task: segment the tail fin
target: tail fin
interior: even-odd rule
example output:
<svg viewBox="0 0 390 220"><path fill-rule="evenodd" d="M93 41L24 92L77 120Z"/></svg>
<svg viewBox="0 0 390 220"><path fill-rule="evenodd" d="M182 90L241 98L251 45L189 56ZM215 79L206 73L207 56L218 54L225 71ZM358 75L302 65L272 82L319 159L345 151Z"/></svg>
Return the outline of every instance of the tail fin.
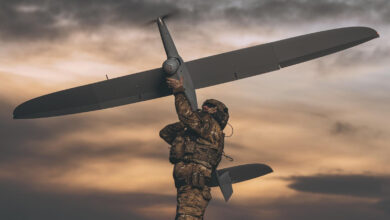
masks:
<svg viewBox="0 0 390 220"><path fill-rule="evenodd" d="M229 171L225 172L219 176L217 173L217 178L219 185L220 188L226 202L228 202L228 201L233 193L232 182L232 181L230 177Z"/></svg>
<svg viewBox="0 0 390 220"><path fill-rule="evenodd" d="M216 170L212 174L211 180L208 186L213 187L219 186L226 202L229 200L233 192L232 184L237 183L248 180L265 175L274 171L268 166L264 164L247 164Z"/></svg>

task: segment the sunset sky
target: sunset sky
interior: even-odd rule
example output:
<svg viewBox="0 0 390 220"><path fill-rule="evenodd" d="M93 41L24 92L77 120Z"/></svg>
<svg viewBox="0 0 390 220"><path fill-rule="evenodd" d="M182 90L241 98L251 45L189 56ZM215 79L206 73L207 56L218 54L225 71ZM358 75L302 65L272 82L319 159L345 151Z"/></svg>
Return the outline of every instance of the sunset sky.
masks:
<svg viewBox="0 0 390 220"><path fill-rule="evenodd" d="M166 21L181 57L186 61L313 32L348 26L365 26L373 28L380 34L379 38L338 53L262 75L198 90L198 102L214 97L228 105L234 135L225 139L225 153L234 158L234 163L223 159L220 168L249 163L263 163L272 167L275 173L233 186L234 193L229 203L225 203L218 187L212 190L213 199L207 208L205 219L327 220L331 219L378 220L390 219L390 40L390 1L386 0L217 0L213 1L191 0L178 1L92 0L36 0L32 1L0 0L0 219L15 220L89 219L98 220L106 219L165 220L175 218L176 194L172 176L172 165L168 160L169 146L157 135L162 127L177 120L172 96L104 110L52 118L21 120L12 120L13 109L22 102L41 95L85 84L112 78L160 67L166 57L156 25L146 24L153 18L174 11L177 15ZM232 129L228 126L224 131L228 136Z"/></svg>

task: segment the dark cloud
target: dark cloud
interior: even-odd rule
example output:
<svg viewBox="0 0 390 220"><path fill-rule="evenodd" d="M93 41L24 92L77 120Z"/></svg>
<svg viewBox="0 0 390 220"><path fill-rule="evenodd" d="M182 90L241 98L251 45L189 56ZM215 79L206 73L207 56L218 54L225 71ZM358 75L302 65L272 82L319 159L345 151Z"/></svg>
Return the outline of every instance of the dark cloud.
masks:
<svg viewBox="0 0 390 220"><path fill-rule="evenodd" d="M273 213L276 217L266 219L285 220L307 220L311 219L322 220L327 220L331 219L338 220L352 219L357 220L368 220L366 219L385 220L390 216L382 209L378 208L376 204L369 201L353 200L346 201L339 198L330 198L312 197L309 199L301 195L298 195L293 197L284 197L269 203L266 206L258 207L259 210L267 211Z"/></svg>
<svg viewBox="0 0 390 220"><path fill-rule="evenodd" d="M18 40L40 40L53 39L66 37L73 31L77 30L90 31L108 25L125 26L144 23L157 16L169 12L174 11L176 7L174 3L127 0L112 1L106 0L90 0L82 1L70 0L48 1L41 0L35 1L18 1L2 0L0 12L0 34L4 39Z"/></svg>
<svg viewBox="0 0 390 220"><path fill-rule="evenodd" d="M228 15L233 13L244 17L250 16L254 20L274 23L274 22L278 23L282 21L285 23L298 22L311 22L325 19L328 20L334 20L342 18L347 19L357 19L359 20L368 19L372 21L384 22L388 22L390 18L388 16L390 9L390 5L388 1L382 0L370 1L370 4L363 0L352 1L348 0L335 1L329 0L312 1L302 0L287 1L285 0L277 0L275 1L257 1L245 10L241 10L237 8L233 8L227 11Z"/></svg>
<svg viewBox="0 0 390 220"><path fill-rule="evenodd" d="M2 180L0 183L0 211L2 219L12 220L29 219L33 220L66 219L92 219L96 220L111 219L128 219L141 220L154 219L136 209L146 208L155 205L165 204L175 207L175 197L155 194L133 193L116 193L100 191L90 191L66 192L59 189L50 190L41 188L35 188L26 183L11 182ZM169 219L174 216L165 216L161 212L161 219Z"/></svg>
<svg viewBox="0 0 390 220"><path fill-rule="evenodd" d="M174 113L156 111L155 103L139 104L130 108L123 107L114 113L93 112L50 119L26 120L12 120L13 105L0 99L0 173L12 173L12 179L25 182L12 182L4 179L0 181L0 217L6 219L153 219L145 215L138 210L161 205L175 207L175 198L171 196L139 193L116 193L97 191L78 191L70 192L60 187L51 190L38 186L33 189L34 181L29 174L50 169L62 174L66 171L76 170L81 163L87 163L91 160L111 161L128 160L135 158L152 158L158 160L167 160L167 145L163 142L157 142L159 128L175 119ZM249 3L240 0L223 6L224 1L209 2L205 1L191 1L188 6L172 1L88 1L0 1L0 38L9 41L62 40L79 31L89 33L109 26L115 28L131 28L135 25L143 24L157 14L179 9L181 18L175 20L181 28L191 29L190 24L197 24L211 20L221 20L241 25L254 24L260 28L275 25L280 28L295 27L303 22L320 22L325 20L358 19L383 25L388 25L390 15L389 1L333 1L327 0L315 1L253 1ZM389 177L364 175L348 176L321 175L310 177L294 177L290 186L298 195L269 200L264 199L261 195L253 195L254 200L236 204L240 195L236 192L231 203L226 204L218 200L212 200L206 214L206 219L298 219L327 219L372 219L381 220L389 219L390 202L388 189ZM98 138L102 131L113 129L123 129L127 127L132 131L138 128L155 129L156 137L151 137L151 141L141 141L135 140L128 143L110 141L98 143L86 141L65 141L60 139L64 136L93 130ZM226 145L226 152L239 161L256 160L271 161L282 161L295 157L289 150L284 150L288 155L282 160L278 153L272 154L265 150L270 148L263 143L255 143L251 146L234 143ZM319 113L318 117L324 117L328 120L323 130L333 134L366 138L367 129L357 124L338 120ZM381 49L371 56L361 51L350 53L340 65L352 65L358 60L375 60L379 57L388 57L388 49ZM280 116L268 120L290 121ZM252 153L250 156L240 156L240 151ZM161 219L172 219L173 215L165 216L161 214ZM250 151L255 144L260 150ZM348 199L340 199L340 196L348 196ZM288 161L289 166L298 164ZM381 200L376 204L373 200ZM337 199L331 196L338 195Z"/></svg>
<svg viewBox="0 0 390 220"><path fill-rule="evenodd" d="M74 31L82 31L86 32L93 31L106 26L125 27L144 24L157 16L171 12L178 12L179 16L175 20L180 23L182 27L191 28L190 24L194 24L211 20L226 20L240 24L260 23L264 26L277 24L281 25L294 23L311 22L327 19L332 20L344 19L357 20L387 24L390 20L390 4L387 0L365 1L351 1L347 0L341 1L324 0L316 1L299 0L289 1L282 0L252 1L239 1L235 4L218 1L207 2L201 1L178 2L174 1L148 1L126 0L113 1L105 0L90 0L82 1L70 0L48 1L41 0L37 1L20 1L2 0L0 12L0 36L5 39L12 40L23 40L27 41L36 40L59 39L66 37Z"/></svg>
<svg viewBox="0 0 390 220"><path fill-rule="evenodd" d="M90 162L99 160L105 162L115 161L116 162L124 162L136 159L144 159L149 158L155 160L167 161L168 155L168 149L164 147L164 143L153 145L146 143L133 141L129 143L120 143L113 145L102 143L101 145L94 143L81 143L67 142L56 145L52 142L52 149L48 150L47 147L37 144L27 144L22 147L16 146L12 148L5 147L1 152L0 161L0 167L4 170L12 170L16 172L27 174L31 174L38 171L51 171L57 173L72 172L81 166ZM27 171L25 167L31 167Z"/></svg>
<svg viewBox="0 0 390 220"><path fill-rule="evenodd" d="M14 106L4 100L0 100L0 138L1 142L0 155L0 170L29 174L36 172L47 170L51 170L59 173L75 170L84 163L95 160L106 161L125 161L143 158L148 158L167 161L168 155L168 145L158 138L158 127L162 127L162 123L166 123L160 116L165 112L155 113L148 109L134 110L129 109L121 112L119 115L111 114L106 117L99 117L102 112L93 114L68 116L49 119L23 120L12 120L12 111ZM98 142L91 140L67 139L63 137L70 135L85 132L95 132L97 137L103 132L114 130L122 130L128 128L129 132L133 132L138 128L146 128L151 130L155 130L156 136L150 137L150 141L132 140L123 141L110 140ZM25 167L30 167L30 169L25 169Z"/></svg>
<svg viewBox="0 0 390 220"><path fill-rule="evenodd" d="M344 195L362 197L382 198L390 196L390 176L381 176L359 175L318 175L316 176L302 176L292 177L290 181L294 181L288 186L293 189L304 192L319 193L325 194Z"/></svg>
<svg viewBox="0 0 390 220"><path fill-rule="evenodd" d="M376 42L375 45L379 45L369 50L365 49L368 47L356 47L350 50L339 52L328 57L320 59L315 60L313 63L317 64L317 70L321 75L326 76L332 73L335 75L341 74L340 67L344 69L347 73L349 68L356 68L356 65L363 64L370 66L375 66L377 67L385 64L388 62L390 55L390 47L386 44L380 42ZM383 36L378 40L382 41ZM380 34L382 30L378 30Z"/></svg>
<svg viewBox="0 0 390 220"><path fill-rule="evenodd" d="M77 191L64 190L60 188L44 188L30 184L0 180L0 207L1 217L8 220L25 219L38 220L57 219L94 219L98 220L103 219L132 219L136 220L159 219L173 219L175 214L173 208L171 213L160 213L157 207L176 207L176 196L145 193L119 193L103 191ZM246 207L230 203L226 203L220 200L212 200L205 215L205 219L223 219L230 220L243 218L244 219L253 220L258 219L259 216L251 206ZM154 212L155 217L150 217L149 211Z"/></svg>
<svg viewBox="0 0 390 220"><path fill-rule="evenodd" d="M57 137L64 136L69 133L76 133L77 131L88 130L104 130L111 127L121 128L126 127L130 129L148 127L152 125L156 125L156 135L158 135L158 128L169 122L168 120L174 118L164 117L162 116L173 115L165 109L158 109L157 113L155 108L150 108L156 104L150 102L141 106L130 108L122 107L122 109L113 114L107 114L104 110L60 117L26 120L16 120L12 119L12 113L16 105L10 103L4 100L0 99L0 119L2 123L0 124L1 138L3 144L18 145L16 144L23 145L26 140L30 142L39 140L50 139L56 139Z"/></svg>
<svg viewBox="0 0 390 220"><path fill-rule="evenodd" d="M353 140L360 142L360 144L362 140L366 141L368 143L373 141L386 135L383 131L378 129L379 128L371 128L365 125L361 125L353 124L349 122L337 120L335 120L331 122L330 134L337 136L339 136L345 138L349 138L350 142L355 141Z"/></svg>
<svg viewBox="0 0 390 220"><path fill-rule="evenodd" d="M174 208L169 212L160 212L158 207L175 207L176 199L174 195L167 195L131 192L127 193L118 193L105 191L87 190L66 190L59 188L40 187L30 184L0 180L0 210L2 218L9 220L29 219L33 220L62 219L119 219L147 220L152 219L172 219L174 215ZM212 199L205 214L205 219L223 219L230 220L239 219L254 220L259 219L282 220L296 220L317 219L321 220L336 219L345 219L364 220L369 219L384 220L390 217L381 208L384 204L373 204L367 201L340 201L340 199L330 199L308 198L301 195L285 197L266 201L259 196L256 200L238 203L233 200L240 196L236 193L228 204L220 200ZM217 193L218 189L212 189Z"/></svg>
<svg viewBox="0 0 390 220"><path fill-rule="evenodd" d="M50 119L45 122L34 120L30 120L18 121L12 119L12 114L14 106L8 102L0 99L0 119L2 123L0 124L1 138L2 144L4 147L7 146L12 145L12 147L23 146L27 142L31 142L37 140L41 140L47 138L55 138L59 135L72 131L80 126L87 121L77 120L73 120L66 123L65 120L59 120L53 123Z"/></svg>
<svg viewBox="0 0 390 220"><path fill-rule="evenodd" d="M113 119L115 123L111 124L110 120L98 119L97 115L90 116L59 118L55 120L37 120L17 121L10 119L11 105L3 101L0 110L0 117L5 124L1 124L3 138L13 146L2 145L0 159L3 170L9 168L17 173L20 178L12 178L26 182L13 182L3 179L0 183L0 208L1 216L11 220L16 219L138 219L155 219L144 213L140 213L139 209L151 209L162 204L171 207L175 207L175 197L155 194L133 193L114 193L98 191L82 191L72 192L56 187L52 189L44 188L34 185L34 180L27 180L23 172L28 167L29 172L35 172L42 168L48 169L52 168L63 175L64 169L77 169L77 161L100 160L115 160L134 157L142 157L157 158L166 160L166 145L161 142L161 146L155 146L156 150L152 151L138 147L155 144L138 142L130 143L121 143L103 146L84 142L74 142L62 143L58 150L48 152L40 150L40 146L33 143L37 140L63 135L69 132L80 131L106 125L110 127L123 120L127 120L120 115ZM286 197L271 201L263 201L260 194L258 201L239 204L233 203L225 203L219 200L214 200L210 203L206 215L206 219L244 219L253 220L263 218L278 220L283 219L299 220L312 219L353 219L358 220L372 218L380 220L389 218L384 212L388 207L388 201L384 199L376 204L362 201L318 200L308 202L297 197ZM380 186L385 186L387 179L383 177L344 177L334 183L337 177L329 178L324 184L320 175L308 180L302 177L292 177L293 183L290 187L299 191L327 194L354 195L358 197L376 198L381 195ZM141 125L146 114L138 120L129 114L130 120L134 120L134 125ZM231 149L243 150L247 148L237 144L232 143ZM161 214L158 219L172 219L174 212L168 216ZM23 140L19 140L18 131L27 133ZM150 115L153 120L158 120L154 116ZM218 189L214 189L214 193L219 193ZM239 197L238 191L234 196ZM39 134L46 131L46 135ZM16 133L13 137L6 137ZM14 123L23 123L18 126ZM86 117L85 121L80 119ZM39 166L38 170L34 169Z"/></svg>
<svg viewBox="0 0 390 220"><path fill-rule="evenodd" d="M335 64L339 66L343 66L346 67L350 65L353 65L357 63L363 63L363 62L368 64L370 63L377 64L379 60L380 61L387 61L390 56L390 47L386 45L382 45L378 47L377 47L371 51L365 51L357 49L355 49L349 53L342 53L338 54L338 58L334 60L336 60L334 64L330 64L333 65Z"/></svg>
<svg viewBox="0 0 390 220"><path fill-rule="evenodd" d="M347 134L345 135L354 134L358 131L357 130L359 129L349 123L345 122L338 121L334 123L332 128L331 131L332 134L340 135Z"/></svg>
<svg viewBox="0 0 390 220"><path fill-rule="evenodd" d="M390 199L384 199L377 203L377 206L378 208L383 210L390 215Z"/></svg>
<svg viewBox="0 0 390 220"><path fill-rule="evenodd" d="M348 216L358 214L353 219L367 219L371 215L378 216L372 219L384 219L389 218L390 199L390 176L358 175L317 175L313 176L298 176L290 178L291 183L289 187L300 192L305 192L316 193L326 195L334 195L351 196L357 198L362 198L375 199L379 202L372 202L362 206L357 204L350 206L348 200L337 199L344 204L334 208L333 213L339 212L343 214L338 215L338 218L333 217L329 219L352 219L346 217ZM309 204L305 204L306 208L312 211ZM368 216L367 214L371 212Z"/></svg>

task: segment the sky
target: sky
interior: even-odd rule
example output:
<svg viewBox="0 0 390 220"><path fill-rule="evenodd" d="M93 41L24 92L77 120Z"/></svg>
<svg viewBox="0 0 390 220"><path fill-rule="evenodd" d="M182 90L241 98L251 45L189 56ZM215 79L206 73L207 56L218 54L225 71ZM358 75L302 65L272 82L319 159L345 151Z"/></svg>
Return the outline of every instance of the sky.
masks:
<svg viewBox="0 0 390 220"><path fill-rule="evenodd" d="M257 1L247 0L185 1L163 0L158 1L110 0L38 0L32 1L0 0L0 218L12 220L27 219L131 219L142 220L175 218L176 196L172 175L172 165L168 160L169 147L157 134L167 124L177 121L172 96L104 110L52 118L21 120L12 120L13 109L21 103L35 97L60 90L98 81L121 76L159 67L166 58L157 27L148 23L159 15L175 12L166 22L179 52L186 61L313 32L348 26L365 26L373 28L380 34L379 38L335 54L265 74L198 90L198 101L213 98L223 101L229 107L230 123L234 129L233 136L225 139L225 151L234 161L221 160L220 168L249 163L263 163L272 167L274 172L266 176L234 185L234 193L229 203L225 203L219 189L212 188L212 198L204 219L257 219L282 220L328 219L390 219L390 118L390 77L389 72L390 50L390 2L386 0L271 0ZM228 136L232 131L229 125L224 131Z"/></svg>

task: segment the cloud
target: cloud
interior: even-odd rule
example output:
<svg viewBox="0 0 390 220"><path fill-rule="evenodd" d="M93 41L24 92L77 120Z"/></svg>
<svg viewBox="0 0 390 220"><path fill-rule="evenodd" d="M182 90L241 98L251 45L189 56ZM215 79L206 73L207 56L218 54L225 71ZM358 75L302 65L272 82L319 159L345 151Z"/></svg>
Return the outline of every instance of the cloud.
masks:
<svg viewBox="0 0 390 220"><path fill-rule="evenodd" d="M297 176L291 178L292 183L288 186L291 188L298 191L316 193L339 195L344 195L360 197L365 197L382 198L390 196L390 176L382 176L360 175L318 175L316 176Z"/></svg>
<svg viewBox="0 0 390 220"><path fill-rule="evenodd" d="M134 161L151 159L156 162L160 161L168 165L168 145L158 137L158 132L169 119L164 119L160 114L165 115L163 109L159 112L151 111L148 105L141 107L142 110L126 109L113 114L109 111L90 113L86 115L76 115L49 119L27 120L12 120L13 105L4 100L0 99L0 138L1 142L0 155L0 173L17 179L32 178L30 182L50 180L53 173L64 175L76 172L91 164L120 162L127 163ZM141 110L143 114L139 115Z"/></svg>
<svg viewBox="0 0 390 220"><path fill-rule="evenodd" d="M42 220L55 219L94 219L98 220L109 219L129 219L140 220L155 219L138 210L148 207L163 205L175 207L175 197L171 196L160 195L139 193L116 193L100 191L79 191L75 192L63 191L60 189L54 189L50 190L41 188L37 189L28 184L24 184L2 180L0 183L0 191L1 195L0 202L1 205L0 210L2 218L11 220L22 219ZM171 213L160 213L161 219L169 219Z"/></svg>
<svg viewBox="0 0 390 220"><path fill-rule="evenodd" d="M357 129L356 127L348 123L344 122L336 121L338 122L335 122L331 130L331 133L336 135L343 134L352 134L356 133Z"/></svg>
<svg viewBox="0 0 390 220"><path fill-rule="evenodd" d="M377 128L371 128L365 125L360 125L349 123L351 122L342 121L335 119L331 126L330 130L330 134L337 136L341 136L347 138L349 138L351 141L354 140L360 141L365 140L373 140L379 138L384 135L383 131L382 131Z"/></svg>
<svg viewBox="0 0 390 220"><path fill-rule="evenodd" d="M163 195L159 194L130 192L126 193L119 193L97 190L80 190L72 191L60 188L49 188L37 187L30 184L0 180L0 204L5 204L0 207L2 217L10 220L23 219L38 219L42 220L55 219L98 219L131 219L138 220L159 219L163 220L173 219L175 214L176 200L176 195ZM218 200L212 200L209 205L205 215L205 219L222 219L231 220L241 218L251 220L258 219L259 216L254 208L250 206L228 203Z"/></svg>
<svg viewBox="0 0 390 220"><path fill-rule="evenodd" d="M348 200L337 198L328 198L312 196L308 198L300 194L292 197L283 197L268 203L269 204L257 208L264 211L264 213L269 213L270 217L266 215L267 219L284 220L306 220L312 219L325 220L329 219L342 220L347 219L364 220L369 219L384 220L389 218L389 215L383 210L377 207L376 203L370 201L354 200Z"/></svg>
<svg viewBox="0 0 390 220"><path fill-rule="evenodd" d="M310 22L324 20L352 19L387 24L390 18L390 3L385 0L371 1L369 5L364 0L354 1L347 0L341 1L321 0L316 2L303 0L286 1L282 0L250 1L215 1L211 2L195 1L185 1L181 2L171 1L149 1L121 0L113 2L108 0L82 1L71 0L49 1L19 1L1 0L2 6L0 16L0 35L3 39L24 41L41 40L51 40L67 38L74 31L92 32L106 26L114 26L118 28L126 27L139 26L160 15L175 11L180 14L176 19L180 26L188 30L193 25L212 20L227 21L240 25L247 24L278 25L288 26L292 23Z"/></svg>
<svg viewBox="0 0 390 220"><path fill-rule="evenodd" d="M89 1L69 1L65 0L55 1L18 1L2 0L2 6L0 16L0 35L4 38L10 40L23 40L27 41L36 40L48 40L65 38L74 31L89 31L94 29L98 29L106 25L116 25L119 27L123 25L133 25L142 22L144 23L157 16L171 11L175 9L175 3L158 2L154 3L149 1L122 0L113 2L107 0Z"/></svg>
<svg viewBox="0 0 390 220"><path fill-rule="evenodd" d="M368 68L375 69L380 69L382 65L385 65L388 60L390 56L390 48L386 41L383 37L378 38L380 39L375 39L375 43L373 42L368 45L363 44L349 50L343 51L320 59L314 60L313 64L317 65L316 71L320 73L323 76L334 75L332 76L346 75L350 74L351 75L361 72L366 73ZM385 29L383 29L383 35L387 34ZM344 71L339 71L341 67ZM382 30L378 30L380 34ZM362 68L355 68L358 66Z"/></svg>
<svg viewBox="0 0 390 220"><path fill-rule="evenodd" d="M171 176L172 168L167 159L168 146L158 136L159 129L176 120L171 97L112 109L54 118L33 120L12 120L12 111L17 104L35 96L91 81L93 77L103 80L105 72L132 72L161 65L163 50L156 28L152 34L140 26L157 14L178 10L180 15L168 21L186 57L198 57L285 37L323 29L327 26L342 25L338 22L372 24L384 37L389 23L389 1L340 1L322 0L314 2L301 0L289 1L156 1L0 1L0 37L3 42L1 73L3 85L0 89L0 204L0 212L13 219L56 219L60 218L69 219L172 219L175 207L174 189ZM308 72L315 71L315 65L305 64L286 70L199 91L200 100L213 95L226 102L231 110L235 134L231 139L226 139L226 153L235 159L234 164L224 161L222 167L252 162L263 162L274 168L276 178L287 176L341 169L346 173L369 171L388 174L386 167L388 159L388 127L382 116L388 112L387 74L384 62L389 55L387 45L373 40L382 47L364 46L321 59L322 69L339 73L351 67L358 82L347 76L334 79L330 76L313 79ZM211 202L206 215L206 219L341 219L389 219L388 177L384 175L325 175L298 176L273 184L264 192L257 185L244 189L246 194L238 194L228 205L217 199ZM27 77L15 77L26 73L42 76L42 69L59 81L30 82ZM374 74L374 68L364 69L374 64L384 71L382 79ZM74 75L78 77L72 78L72 82L60 79L59 75ZM372 81L354 73L362 68ZM4 76L14 79L4 81ZM280 197L283 192L292 193ZM349 88L352 84L359 88Z"/></svg>
<svg viewBox="0 0 390 220"><path fill-rule="evenodd" d="M120 164L122 159L140 158L148 163L145 159L150 158L156 165L158 160L166 160L166 144L154 141L159 137L150 137L151 142L143 142L135 139L131 142L124 142L120 139L113 143L105 142L98 144L94 139L84 142L78 139L62 139L63 136L80 133L80 137L84 136L84 131L96 132L95 139L106 130L120 130L119 128L132 126L136 130L148 124L147 129L170 122L170 118L175 118L174 114L160 113L166 117L156 114L156 109L150 110L155 103L140 105L134 110L126 109L91 113L52 119L16 121L6 117L13 108L8 102L2 100L0 115L3 123L0 128L8 133L2 133L2 138L13 145L3 147L0 162L2 172L9 170L15 173L11 178L3 177L0 185L1 203L8 203L2 209L3 216L11 216L10 220L28 216L32 219L51 219L59 217L77 219L122 219L126 218L139 219L171 219L174 214L175 200L174 195L164 195L148 193L125 192L119 193L87 190L92 185L73 185L72 189L77 191L70 191L65 187L78 180L67 178L63 185L54 184L50 181L56 177L51 174L38 181L31 177L43 178L40 174L54 168L58 177L74 172L73 178L85 178L85 173L77 173L81 166L97 160L102 161L103 166L110 168L109 161L118 161ZM338 219L353 218L359 220L374 216L376 220L388 219L383 211L387 206L386 199L377 204L367 201L316 198L317 193L301 199L301 195L272 199L264 199L260 194L255 202L240 200L226 204L219 200L213 200L208 207L206 218L216 219L221 218L229 220L238 218L253 219L266 218L271 220L292 219ZM278 106L264 108L260 111L236 112L240 117L236 121L246 121L267 127L271 125L284 127L296 121L311 121L315 118L321 121L328 120L328 126L333 124L332 114L309 106L299 109L287 104L283 110ZM253 144L247 146L247 142L233 141L230 149L237 148L234 153L244 151L237 155L241 162L246 161L251 154L253 158L265 157L273 162L272 165L288 160L287 167L294 163L294 170L297 166L295 155L283 148L278 149L284 142L273 145L277 148L265 148L257 149L259 143L248 140ZM371 186L377 187L378 183L367 181L359 185L367 191L360 193L360 188L344 192L354 181L344 179L347 184L339 191L311 189L321 194L357 195L356 198L377 198L380 192L369 188ZM92 168L85 171L99 177L103 177ZM296 178L292 181L298 184L306 180ZM18 131L22 131L27 134L19 139ZM115 184L111 183L109 190L114 190ZM23 195L23 205L20 207L21 195ZM152 178L156 175L151 167ZM239 134L245 130L238 127ZM137 112L144 112L141 118ZM129 178L120 174L121 179ZM152 190L144 187L142 191ZM111 173L106 179L112 179ZM307 192L297 188L298 192ZM288 154L284 159L283 152ZM324 130L330 128L324 125ZM214 193L220 193L215 188ZM286 116L285 111L291 112ZM262 145L268 142L263 140ZM28 185L23 181L28 180ZM326 187L327 183L321 185Z"/></svg>
<svg viewBox="0 0 390 220"><path fill-rule="evenodd" d="M389 18L388 15L390 7L388 1L382 0L373 1L368 5L366 1L360 0L359 1L343 0L339 1L325 0L316 1L298 0L293 1L278 0L274 1L257 1L243 10L233 6L226 14L229 15L232 13L242 17L250 16L253 20L262 21L273 23L275 20L277 24L280 22L287 23L310 22L321 20L334 20L342 18L347 19L359 19L363 18L383 23L387 22Z"/></svg>
<svg viewBox="0 0 390 220"><path fill-rule="evenodd" d="M174 195L165 195L149 193L141 193L133 192L117 193L99 190L69 190L62 188L55 188L41 187L30 184L0 180L0 200L2 217L10 220L23 219L41 220L52 219L120 219L148 220L153 219L172 219L175 214L176 199ZM337 198L321 198L299 194L291 196L286 196L271 200L262 198L260 194L256 200L248 201L242 201L238 203L233 200L228 203L213 199L206 210L205 219L224 219L228 220L241 219L253 220L258 219L282 220L335 219L354 219L359 220L370 219L385 220L389 217L379 206L369 201L355 200L341 200Z"/></svg>
<svg viewBox="0 0 390 220"><path fill-rule="evenodd" d="M390 215L390 199L384 199L382 200L377 203L377 207L383 210Z"/></svg>
<svg viewBox="0 0 390 220"><path fill-rule="evenodd" d="M389 217L390 197L390 175L367 175L363 174L357 175L338 175L324 174L326 175L302 176L295 176L288 179L293 182L288 185L288 187L299 192L306 192L327 195L352 196L352 197L366 199L364 198L377 200L360 208L363 208L360 210L355 206L355 214L362 210L369 210L373 211L377 210L375 214L379 214L383 217L374 218L379 219ZM349 209L343 204L341 212L344 212ZM347 201L344 199L339 199L339 201ZM345 215L341 215L344 220ZM365 219L361 216L357 218Z"/></svg>

